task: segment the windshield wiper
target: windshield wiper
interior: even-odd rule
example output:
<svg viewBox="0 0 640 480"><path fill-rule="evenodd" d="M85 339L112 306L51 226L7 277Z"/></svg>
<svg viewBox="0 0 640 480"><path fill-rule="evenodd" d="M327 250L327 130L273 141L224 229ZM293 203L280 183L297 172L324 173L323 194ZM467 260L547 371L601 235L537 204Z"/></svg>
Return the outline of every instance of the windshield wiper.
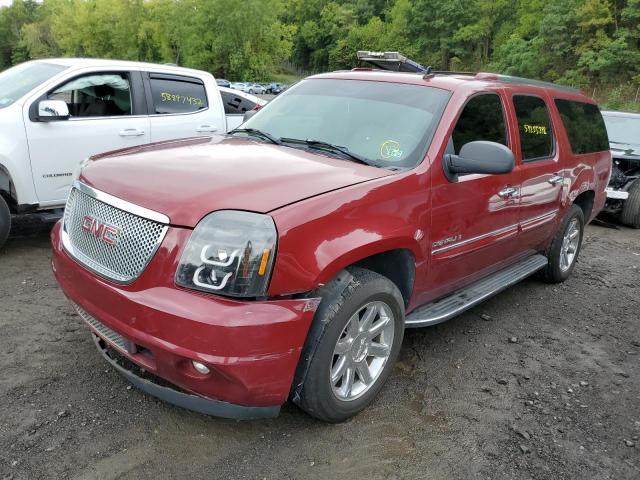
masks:
<svg viewBox="0 0 640 480"><path fill-rule="evenodd" d="M279 140L283 143L290 143L306 145L310 147L335 153L341 154L347 157L351 160L359 163L371 166L371 163L365 158L357 154L350 152L348 148L341 146L318 140L311 139L301 140L303 139L287 138L284 137Z"/></svg>
<svg viewBox="0 0 640 480"><path fill-rule="evenodd" d="M245 133L249 135L261 138L268 141L273 144L280 145L282 144L281 140L276 138L269 134L260 130L253 128L237 128L228 133L232 135L236 133Z"/></svg>

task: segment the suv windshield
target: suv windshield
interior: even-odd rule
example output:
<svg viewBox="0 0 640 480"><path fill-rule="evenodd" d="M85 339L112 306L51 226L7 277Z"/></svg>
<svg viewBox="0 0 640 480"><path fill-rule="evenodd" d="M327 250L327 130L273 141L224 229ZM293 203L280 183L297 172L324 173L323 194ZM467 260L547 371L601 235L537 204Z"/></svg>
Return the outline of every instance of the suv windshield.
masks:
<svg viewBox="0 0 640 480"><path fill-rule="evenodd" d="M604 118L610 142L614 144L640 144L640 115L637 117L630 117L604 114L603 117Z"/></svg>
<svg viewBox="0 0 640 480"><path fill-rule="evenodd" d="M448 91L425 86L373 81L326 79L311 79L300 82L266 106L244 124L242 128L258 130L282 141L287 146L314 149L322 143L340 147L369 164L389 168L393 167L410 168L422 161L450 94ZM290 142L293 138L301 142ZM332 151L324 148L325 153Z"/></svg>
<svg viewBox="0 0 640 480"><path fill-rule="evenodd" d="M7 107L12 104L40 84L66 69L68 67L44 62L34 62L19 65L0 73L0 109Z"/></svg>

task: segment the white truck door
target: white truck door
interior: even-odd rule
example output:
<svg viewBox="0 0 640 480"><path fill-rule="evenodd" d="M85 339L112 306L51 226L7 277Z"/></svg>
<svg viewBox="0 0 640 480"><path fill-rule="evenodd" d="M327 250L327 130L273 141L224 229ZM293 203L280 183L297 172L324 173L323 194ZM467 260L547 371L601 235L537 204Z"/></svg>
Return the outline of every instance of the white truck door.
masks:
<svg viewBox="0 0 640 480"><path fill-rule="evenodd" d="M145 78L145 82L150 113L151 138L152 142L200 136L207 136L226 133L226 123L217 89L213 77L204 81L200 78L181 75L149 72Z"/></svg>
<svg viewBox="0 0 640 480"><path fill-rule="evenodd" d="M30 104L25 105L24 118L36 191L41 207L63 205L66 200L73 174L81 161L91 155L106 151L150 143L149 120L145 111L140 111L138 105L144 105L144 92L140 73L124 71L97 71L82 74L60 83L46 94ZM70 116L68 120L42 121L37 116L37 105L42 99L63 100L68 104Z"/></svg>
<svg viewBox="0 0 640 480"><path fill-rule="evenodd" d="M232 89L220 87L220 93L224 107L226 118L228 132L240 126L244 121L244 114L248 111L260 108L262 106L257 103L259 101L257 98Z"/></svg>

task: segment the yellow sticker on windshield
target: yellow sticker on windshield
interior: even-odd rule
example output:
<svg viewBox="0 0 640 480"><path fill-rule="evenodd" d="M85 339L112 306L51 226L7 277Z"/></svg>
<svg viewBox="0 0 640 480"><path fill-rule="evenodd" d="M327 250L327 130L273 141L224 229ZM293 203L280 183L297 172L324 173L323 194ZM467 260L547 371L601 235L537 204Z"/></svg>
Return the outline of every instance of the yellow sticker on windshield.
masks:
<svg viewBox="0 0 640 480"><path fill-rule="evenodd" d="M392 140L388 140L381 144L380 150L380 154L383 159L398 159L402 157L403 152L400 147L400 143Z"/></svg>
<svg viewBox="0 0 640 480"><path fill-rule="evenodd" d="M533 134L538 135L547 135L547 127L542 125L534 125L524 124L523 127L525 133Z"/></svg>

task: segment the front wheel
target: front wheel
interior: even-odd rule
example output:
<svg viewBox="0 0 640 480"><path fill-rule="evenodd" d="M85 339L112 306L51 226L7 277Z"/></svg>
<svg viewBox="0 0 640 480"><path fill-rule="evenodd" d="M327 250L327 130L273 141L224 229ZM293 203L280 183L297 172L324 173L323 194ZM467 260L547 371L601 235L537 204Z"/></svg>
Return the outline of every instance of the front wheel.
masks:
<svg viewBox="0 0 640 480"><path fill-rule="evenodd" d="M584 214L581 208L577 205L573 205L562 222L555 236L547 253L548 260L548 264L543 273L544 279L551 283L557 283L564 282L572 273L579 255L583 240L585 223Z"/></svg>
<svg viewBox="0 0 640 480"><path fill-rule="evenodd" d="M404 303L398 288L387 278L368 270L352 267L347 275L351 277L341 294L337 296L328 294L319 308L302 356L302 361L309 361L305 372L299 372L296 384L302 382L300 395L293 400L307 413L319 419L329 422L339 422L354 416L368 406L380 391L389 375L398 356L404 333Z"/></svg>
<svg viewBox="0 0 640 480"><path fill-rule="evenodd" d="M2 196L0 196L0 249L4 246L9 234L11 226L11 216L9 208L6 202Z"/></svg>

